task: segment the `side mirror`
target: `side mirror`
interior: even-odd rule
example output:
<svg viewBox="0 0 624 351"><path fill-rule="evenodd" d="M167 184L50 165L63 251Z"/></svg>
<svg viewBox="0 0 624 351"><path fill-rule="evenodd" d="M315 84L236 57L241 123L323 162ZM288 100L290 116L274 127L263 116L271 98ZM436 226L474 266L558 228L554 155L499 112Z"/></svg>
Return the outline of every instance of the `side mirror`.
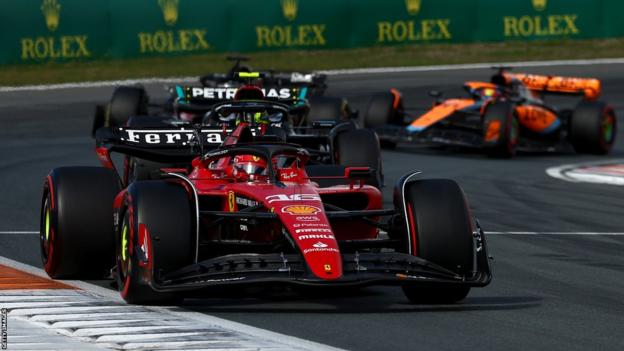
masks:
<svg viewBox="0 0 624 351"><path fill-rule="evenodd" d="M441 97L443 93L437 90L430 90L428 93L428 95L436 99Z"/></svg>
<svg viewBox="0 0 624 351"><path fill-rule="evenodd" d="M267 117L269 122L269 123L274 124L281 123L284 119L284 117L282 113L281 112L279 113L272 114Z"/></svg>
<svg viewBox="0 0 624 351"><path fill-rule="evenodd" d="M526 102L526 98L525 97L517 96L511 96L513 97L509 97L508 100L514 103L520 104Z"/></svg>
<svg viewBox="0 0 624 351"><path fill-rule="evenodd" d="M435 99L433 104L434 106L438 105L442 103L442 99L441 98L443 94L440 91L436 90L430 90L428 93L428 95Z"/></svg>
<svg viewBox="0 0 624 351"><path fill-rule="evenodd" d="M355 119L359 117L359 110L353 110L350 112L350 116L348 116L352 119Z"/></svg>

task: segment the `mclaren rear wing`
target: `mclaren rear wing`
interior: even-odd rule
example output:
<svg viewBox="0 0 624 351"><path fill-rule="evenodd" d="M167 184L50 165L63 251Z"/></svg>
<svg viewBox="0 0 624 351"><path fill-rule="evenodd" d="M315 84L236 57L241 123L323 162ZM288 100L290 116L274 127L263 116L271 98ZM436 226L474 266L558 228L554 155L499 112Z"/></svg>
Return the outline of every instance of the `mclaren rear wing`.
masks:
<svg viewBox="0 0 624 351"><path fill-rule="evenodd" d="M582 95L587 100L595 100L601 95L601 84L600 80L592 78L585 78L558 76L541 75L520 73L514 73L504 72L502 75L507 83L511 83L514 81L520 81L530 90L543 93L568 94Z"/></svg>

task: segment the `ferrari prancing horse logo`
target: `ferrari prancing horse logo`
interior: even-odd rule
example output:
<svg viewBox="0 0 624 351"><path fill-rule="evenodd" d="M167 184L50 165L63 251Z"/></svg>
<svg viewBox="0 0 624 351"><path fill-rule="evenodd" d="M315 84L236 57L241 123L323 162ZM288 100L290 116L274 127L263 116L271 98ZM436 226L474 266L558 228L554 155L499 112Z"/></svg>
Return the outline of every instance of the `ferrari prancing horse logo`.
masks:
<svg viewBox="0 0 624 351"><path fill-rule="evenodd" d="M235 206L236 208L235 199L235 195L233 191L229 191L228 194L228 208L229 212L235 212Z"/></svg>

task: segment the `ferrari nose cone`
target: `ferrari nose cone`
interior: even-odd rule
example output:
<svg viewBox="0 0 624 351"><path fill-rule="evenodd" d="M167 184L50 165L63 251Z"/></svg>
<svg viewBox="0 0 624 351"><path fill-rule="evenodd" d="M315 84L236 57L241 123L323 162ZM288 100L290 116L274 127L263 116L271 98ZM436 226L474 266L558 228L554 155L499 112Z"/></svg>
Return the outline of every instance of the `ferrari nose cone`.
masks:
<svg viewBox="0 0 624 351"><path fill-rule="evenodd" d="M340 253L337 247L337 244L332 234L332 239L318 240L311 245L307 245L302 251L307 264L313 274L317 277L326 280L330 280L340 278L342 274L342 265Z"/></svg>

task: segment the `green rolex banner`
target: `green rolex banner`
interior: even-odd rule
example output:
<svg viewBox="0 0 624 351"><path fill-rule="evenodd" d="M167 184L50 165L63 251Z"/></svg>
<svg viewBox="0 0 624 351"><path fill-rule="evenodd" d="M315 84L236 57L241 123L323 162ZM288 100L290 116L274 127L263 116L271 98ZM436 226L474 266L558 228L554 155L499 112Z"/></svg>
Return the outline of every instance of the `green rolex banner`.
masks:
<svg viewBox="0 0 624 351"><path fill-rule="evenodd" d="M108 5L106 1L89 2L78 0L32 0L10 1L4 0L0 14L0 63L24 63L43 62L61 60L78 60L109 57L111 43Z"/></svg>
<svg viewBox="0 0 624 351"><path fill-rule="evenodd" d="M330 49L395 45L419 45L423 43L456 43L624 37L624 23L620 17L624 10L624 2L620 0L322 0L103 0L94 1L74 0L0 0L2 4L0 15L0 64L60 62L83 60L182 55L216 52L251 52L289 49L304 50Z"/></svg>

